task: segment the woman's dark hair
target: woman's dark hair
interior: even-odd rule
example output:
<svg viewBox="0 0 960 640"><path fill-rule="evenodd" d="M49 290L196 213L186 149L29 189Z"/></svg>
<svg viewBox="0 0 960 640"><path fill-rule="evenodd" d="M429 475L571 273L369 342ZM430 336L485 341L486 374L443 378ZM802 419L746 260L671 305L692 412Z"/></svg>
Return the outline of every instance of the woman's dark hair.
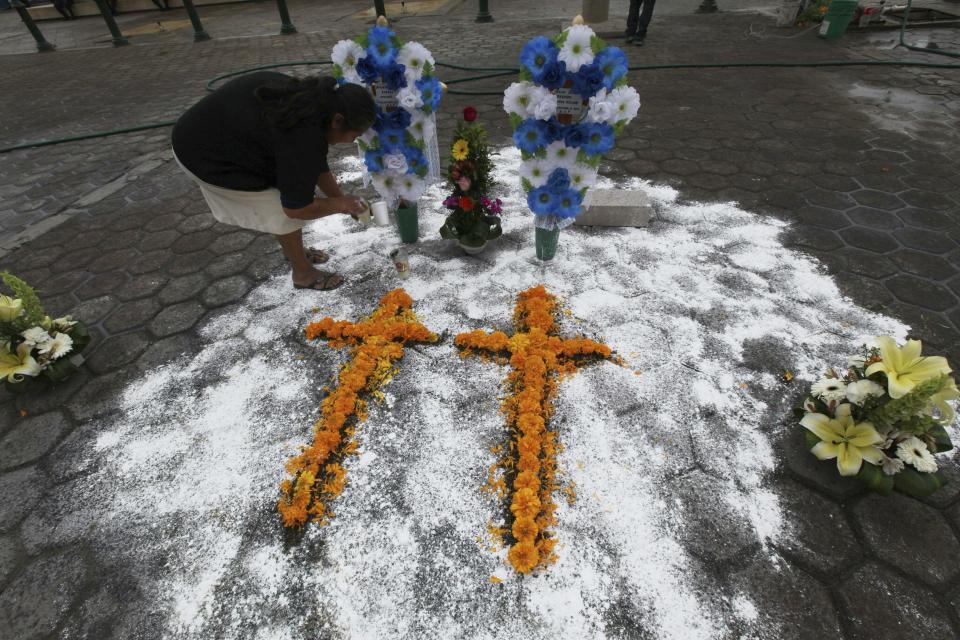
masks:
<svg viewBox="0 0 960 640"><path fill-rule="evenodd" d="M341 85L332 76L300 78L290 78L285 81L258 87L255 92L269 122L278 129L287 130L302 122L319 123L325 130L329 128L334 114L342 115L347 130L363 132L371 126L376 118L376 106L370 93L362 86L350 83Z"/></svg>

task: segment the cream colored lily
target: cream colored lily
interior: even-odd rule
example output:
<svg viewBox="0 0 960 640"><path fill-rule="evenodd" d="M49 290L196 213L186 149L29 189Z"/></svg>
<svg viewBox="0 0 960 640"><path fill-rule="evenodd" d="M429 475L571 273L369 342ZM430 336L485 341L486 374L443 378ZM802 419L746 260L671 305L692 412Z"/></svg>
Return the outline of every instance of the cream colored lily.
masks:
<svg viewBox="0 0 960 640"><path fill-rule="evenodd" d="M37 376L41 371L41 367L30 354L32 345L23 342L17 349L16 354L10 352L8 348L0 352L0 378L5 377L12 383L20 382L24 376Z"/></svg>
<svg viewBox="0 0 960 640"><path fill-rule="evenodd" d="M865 372L867 376L880 372L885 373L888 381L888 394L895 399L900 398L912 391L915 386L925 381L943 374L949 374L951 370L945 358L938 356L921 357L921 341L908 340L902 348L898 347L895 341L886 335L876 338L881 354L882 361L870 365Z"/></svg>
<svg viewBox="0 0 960 640"><path fill-rule="evenodd" d="M930 397L930 407L936 407L939 411L941 424L948 425L952 424L956 418L956 413L950 401L960 399L960 390L958 390L955 380L950 377L942 390Z"/></svg>
<svg viewBox="0 0 960 640"><path fill-rule="evenodd" d="M9 322L17 318L22 312L22 301L18 298L14 298L4 295L0 295L0 321Z"/></svg>
<svg viewBox="0 0 960 640"><path fill-rule="evenodd" d="M850 405L845 403L838 406L835 420L824 414L808 413L801 421L801 425L816 435L821 441L810 450L819 460L837 459L838 472L843 476L854 476L859 472L864 460L876 465L881 464L884 455L876 445L882 444L883 440L872 424L866 422L855 424L850 412Z"/></svg>

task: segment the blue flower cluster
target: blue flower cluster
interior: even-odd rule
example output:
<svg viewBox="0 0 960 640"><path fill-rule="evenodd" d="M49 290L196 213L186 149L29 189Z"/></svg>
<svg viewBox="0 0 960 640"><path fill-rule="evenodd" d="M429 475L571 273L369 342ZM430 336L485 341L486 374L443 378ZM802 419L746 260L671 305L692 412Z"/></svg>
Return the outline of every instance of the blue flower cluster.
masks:
<svg viewBox="0 0 960 640"><path fill-rule="evenodd" d="M628 60L623 51L615 47L607 47L597 53L592 63L583 65L576 73L568 72L563 61L558 60L559 49L555 43L547 37L539 36L529 41L521 51L520 62L532 77L533 82L552 90L560 88L569 80L572 85L572 91L585 99L592 97L603 87L611 91L628 72Z"/></svg>
<svg viewBox="0 0 960 640"><path fill-rule="evenodd" d="M569 173L565 168L557 168L552 172L544 185L530 190L528 194L528 205L533 212L538 215L553 215L559 218L573 218L578 215L582 202L582 194L577 190L572 188Z"/></svg>
<svg viewBox="0 0 960 640"><path fill-rule="evenodd" d="M408 143L406 129L411 125L411 115L403 109L398 108L388 113L378 110L377 118L373 126L379 136L380 144L376 149L368 149L363 156L368 171L373 173L385 171L384 155L401 153L405 158L407 163L407 173L415 173L421 176L425 175L428 166L426 157L420 149Z"/></svg>
<svg viewBox="0 0 960 640"><path fill-rule="evenodd" d="M371 84L381 78L388 89L398 91L407 87L406 66L396 61L399 51L396 34L387 27L374 26L368 32L367 37L366 56L357 61L356 68L358 74L365 84ZM425 76L416 81L416 88L420 91L424 104L424 110L430 113L436 111L439 105L442 93L439 80L432 76Z"/></svg>
<svg viewBox="0 0 960 640"><path fill-rule="evenodd" d="M522 151L529 154L535 154L542 151L550 144L556 141L563 141L566 146L581 149L588 155L600 155L612 149L615 141L615 135L613 127L606 123L583 122L565 126L554 117L548 120L540 120L529 118L521 122L514 131L513 138L515 145Z"/></svg>

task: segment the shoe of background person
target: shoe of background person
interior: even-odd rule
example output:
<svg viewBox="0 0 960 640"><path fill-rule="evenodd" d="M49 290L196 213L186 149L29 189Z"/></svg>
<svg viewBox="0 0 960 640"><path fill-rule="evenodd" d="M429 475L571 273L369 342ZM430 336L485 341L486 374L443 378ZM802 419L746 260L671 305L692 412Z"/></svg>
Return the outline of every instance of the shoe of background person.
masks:
<svg viewBox="0 0 960 640"><path fill-rule="evenodd" d="M626 35L625 43L628 44L634 43L636 38L636 34Z"/></svg>
<svg viewBox="0 0 960 640"><path fill-rule="evenodd" d="M632 44L639 47L640 46L644 46L645 36L637 35L632 39Z"/></svg>

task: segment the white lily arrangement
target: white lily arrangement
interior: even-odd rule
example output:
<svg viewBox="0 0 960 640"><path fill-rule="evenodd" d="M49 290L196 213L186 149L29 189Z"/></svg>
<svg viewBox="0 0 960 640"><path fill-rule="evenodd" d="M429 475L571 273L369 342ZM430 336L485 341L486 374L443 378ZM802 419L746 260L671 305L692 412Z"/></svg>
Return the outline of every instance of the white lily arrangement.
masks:
<svg viewBox="0 0 960 640"><path fill-rule="evenodd" d="M896 489L914 496L930 495L945 483L934 455L953 449L953 445L946 429L957 417L951 402L960 398L960 394L946 359L939 356L921 356L921 341L909 340L901 347L890 336L880 336L873 347L863 346L861 354L849 358L845 374L830 368L823 378L812 384L810 392L799 411L810 451L820 460L836 460L839 475L856 477L871 489L885 495Z"/></svg>
<svg viewBox="0 0 960 640"><path fill-rule="evenodd" d="M54 382L64 380L83 360L75 357L89 343L89 335L85 326L70 316L52 318L45 314L36 293L22 280L4 271L0 276L5 284L12 290L14 296L0 295L0 375L9 389L16 390L30 379L42 376Z"/></svg>

